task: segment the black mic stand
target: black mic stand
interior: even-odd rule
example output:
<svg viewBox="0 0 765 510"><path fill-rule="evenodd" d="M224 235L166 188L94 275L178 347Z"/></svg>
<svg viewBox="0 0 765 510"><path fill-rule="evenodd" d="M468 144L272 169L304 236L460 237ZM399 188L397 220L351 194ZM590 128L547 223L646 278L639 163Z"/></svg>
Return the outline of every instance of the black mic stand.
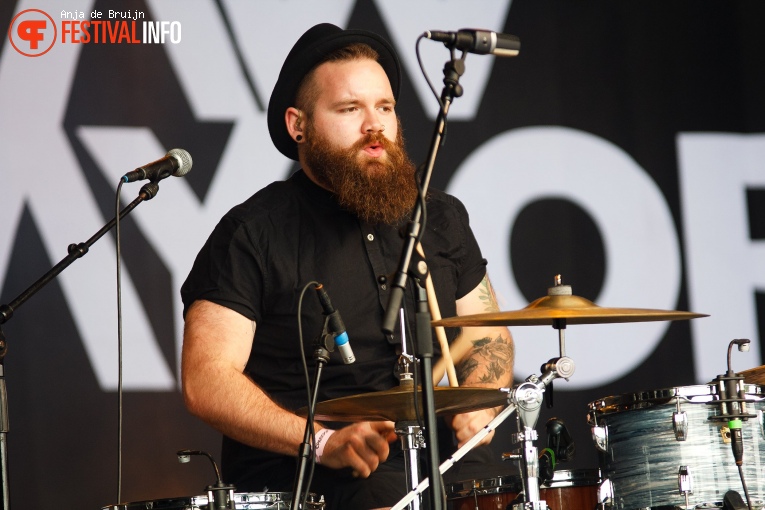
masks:
<svg viewBox="0 0 765 510"><path fill-rule="evenodd" d="M0 478L2 486L2 494L0 500L0 510L9 510L10 504L7 447L7 435L9 428L7 390L4 371L4 363L7 350L7 343L1 326L12 318L16 309L22 305L75 261L88 253L90 247L112 228L116 225L118 218L115 217L84 243L68 245L68 255L8 304L0 304L0 472ZM119 219L130 213L140 202L152 199L159 191L158 183L151 182L144 185L140 191L139 196L119 213Z"/></svg>
<svg viewBox="0 0 765 510"><path fill-rule="evenodd" d="M417 286L418 294L416 316L416 330L417 354L421 357L422 375L423 408L425 413L426 433L426 446L428 458L429 475L434 482L431 486L431 508L437 509L442 508L443 496L439 468L440 462L438 446L437 424L435 412L435 399L432 372L433 349L431 315L429 310L426 289L421 285L422 279L417 279Z"/></svg>
<svg viewBox="0 0 765 510"><path fill-rule="evenodd" d="M298 464L293 489L291 508L295 510L302 508L302 494L305 481L305 473L308 461L311 457L312 451L311 437L314 423L314 411L318 396L319 385L322 371L324 366L329 363L329 353L334 350L334 334L329 332L330 327L330 316L325 316L322 333L316 341L313 357L316 362L316 366L313 385L313 392L308 408L307 418L303 441L300 446L298 454Z"/></svg>
<svg viewBox="0 0 765 510"><path fill-rule="evenodd" d="M464 59L456 59L453 47L451 53L451 60L446 62L444 69L444 86L441 97L441 108L438 115L427 159L422 176L419 193L421 199L416 202L407 230L407 234L397 270L391 285L391 292L383 322L382 331L387 334L393 334L398 317L398 311L401 307L409 271L414 265L412 260L420 233L423 208L438 151L443 139L449 107L455 98L462 96L463 90L458 80L465 70ZM433 392L433 377L430 369L422 369L422 385L426 410L426 427L429 437L435 437L436 426L435 415L432 405L433 401L428 402L427 391ZM442 499L440 493L440 475L437 462L431 461L429 466L430 478L435 482L431 484L431 509L436 510L442 509ZM429 438L427 446L431 458L439 459L437 442ZM417 344L425 344L419 337L420 329L427 329L418 327L418 335ZM428 338L429 347L432 357L432 345L429 333ZM427 300L426 296L421 299ZM416 358L418 353L414 353Z"/></svg>

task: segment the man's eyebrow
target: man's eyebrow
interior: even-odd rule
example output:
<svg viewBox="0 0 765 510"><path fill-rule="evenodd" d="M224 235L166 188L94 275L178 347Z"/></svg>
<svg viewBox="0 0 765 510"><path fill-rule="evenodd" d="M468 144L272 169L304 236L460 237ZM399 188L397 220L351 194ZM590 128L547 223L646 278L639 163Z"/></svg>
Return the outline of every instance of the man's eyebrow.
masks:
<svg viewBox="0 0 765 510"><path fill-rule="evenodd" d="M346 99L342 99L334 102L329 105L334 108L344 106L346 106L359 105L361 101L355 98L348 98Z"/></svg>

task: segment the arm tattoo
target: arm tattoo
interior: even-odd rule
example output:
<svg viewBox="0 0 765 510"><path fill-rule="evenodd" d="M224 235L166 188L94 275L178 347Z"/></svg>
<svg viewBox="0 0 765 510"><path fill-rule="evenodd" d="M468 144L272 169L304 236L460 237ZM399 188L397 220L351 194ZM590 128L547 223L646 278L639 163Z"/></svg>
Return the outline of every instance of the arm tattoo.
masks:
<svg viewBox="0 0 765 510"><path fill-rule="evenodd" d="M485 276L481 282L480 287L480 299L484 304L485 308L485 312L498 312L499 308L496 300L496 296L493 288L487 276Z"/></svg>
<svg viewBox="0 0 765 510"><path fill-rule="evenodd" d="M512 368L514 355L512 343L501 335L493 340L488 337L472 341L473 346L471 354L456 366L459 383L464 385L467 381L490 384L496 383Z"/></svg>

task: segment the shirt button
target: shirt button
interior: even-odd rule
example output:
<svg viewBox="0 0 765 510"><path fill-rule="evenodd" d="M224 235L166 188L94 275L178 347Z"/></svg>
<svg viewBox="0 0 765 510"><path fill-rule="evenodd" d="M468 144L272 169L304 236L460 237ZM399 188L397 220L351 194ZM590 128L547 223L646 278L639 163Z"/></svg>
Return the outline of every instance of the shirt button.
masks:
<svg viewBox="0 0 765 510"><path fill-rule="evenodd" d="M373 241L374 239L374 235L370 233L370 234L367 235L368 242L369 241Z"/></svg>

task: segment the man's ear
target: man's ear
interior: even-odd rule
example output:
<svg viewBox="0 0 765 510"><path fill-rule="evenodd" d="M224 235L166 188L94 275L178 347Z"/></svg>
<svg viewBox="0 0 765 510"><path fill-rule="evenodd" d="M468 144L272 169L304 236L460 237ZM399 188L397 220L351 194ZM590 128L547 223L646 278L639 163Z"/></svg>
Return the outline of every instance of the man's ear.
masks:
<svg viewBox="0 0 765 510"><path fill-rule="evenodd" d="M290 137L298 143L302 142L304 140L302 124L304 120L304 116L302 111L294 107L289 107L285 112L285 123Z"/></svg>

